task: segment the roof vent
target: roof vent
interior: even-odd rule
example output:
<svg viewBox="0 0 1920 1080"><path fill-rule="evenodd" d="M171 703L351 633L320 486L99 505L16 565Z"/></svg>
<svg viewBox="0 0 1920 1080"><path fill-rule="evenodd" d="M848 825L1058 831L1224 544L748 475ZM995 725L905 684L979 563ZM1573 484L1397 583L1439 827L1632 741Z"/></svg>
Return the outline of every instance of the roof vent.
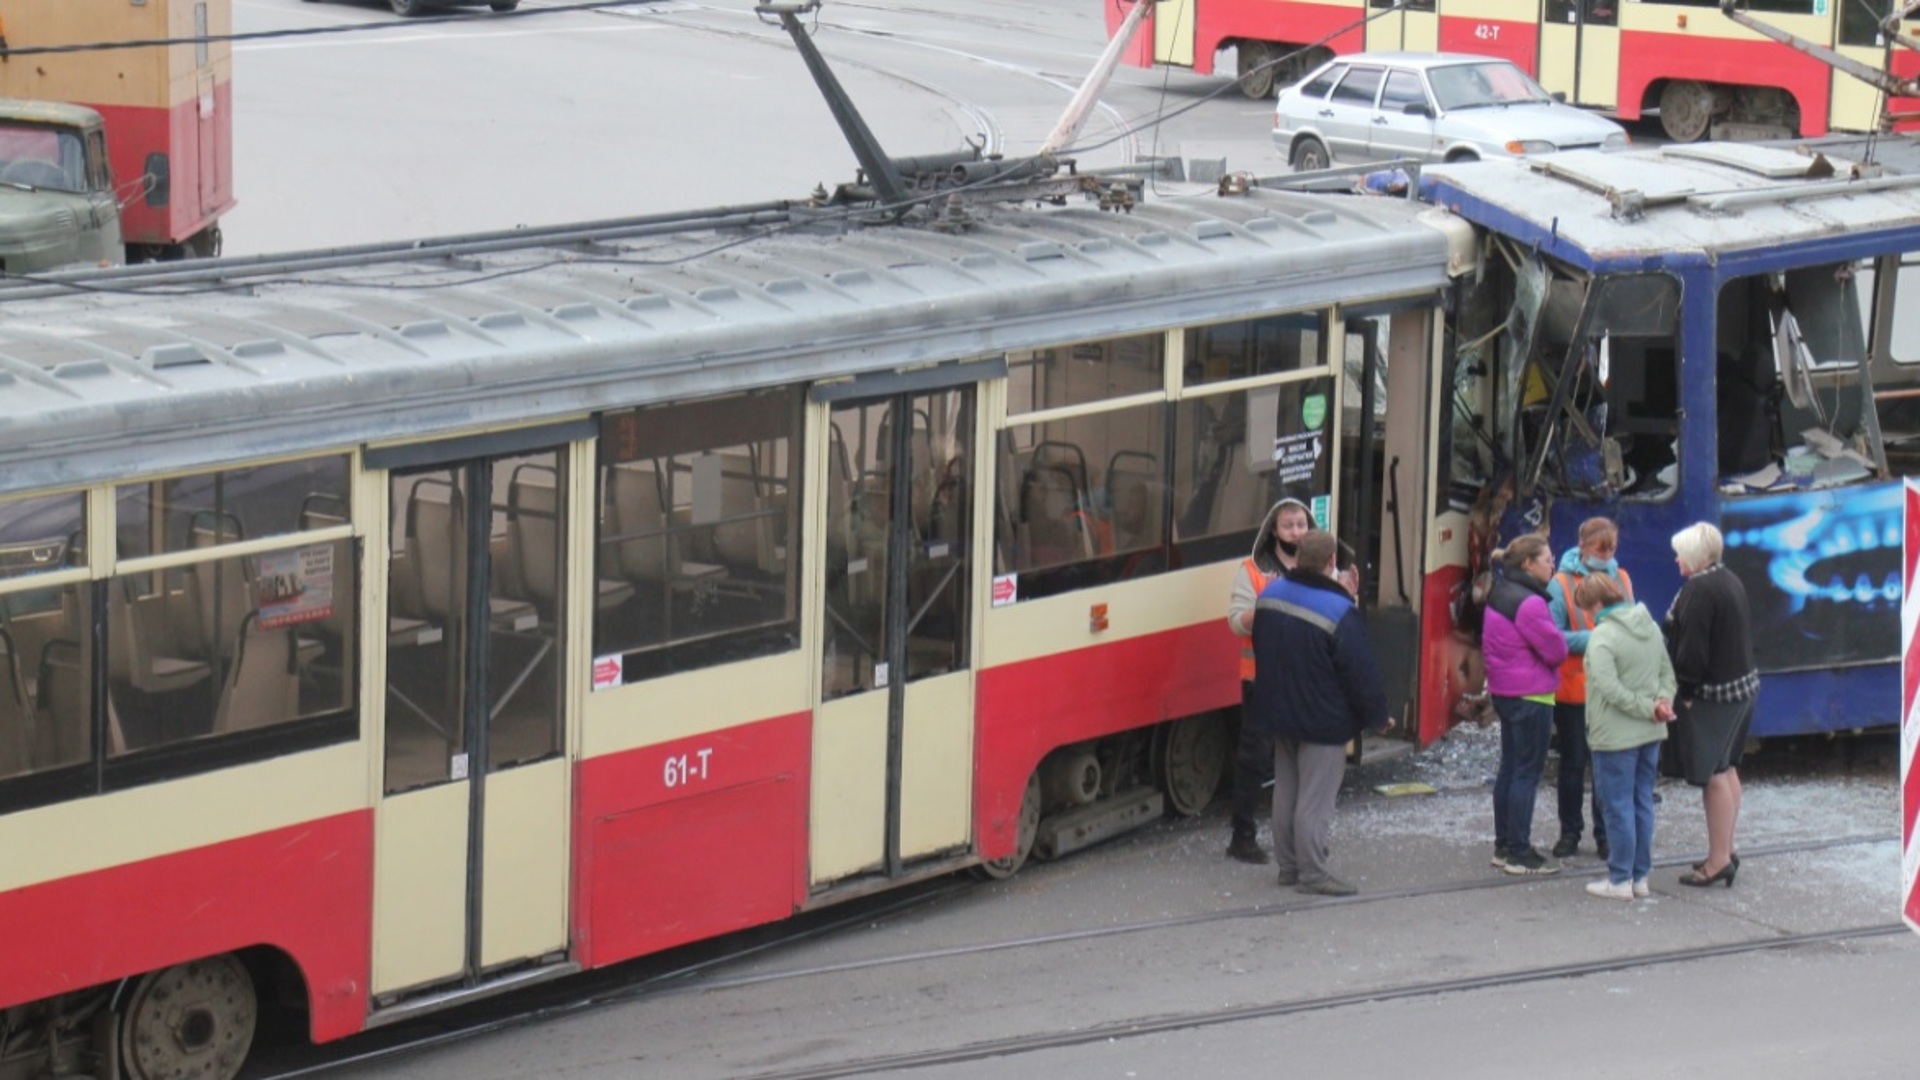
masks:
<svg viewBox="0 0 1920 1080"><path fill-rule="evenodd" d="M1058 243L1050 241L1032 241L1019 244L1015 251L1019 257L1028 262L1064 257L1064 252Z"/></svg>
<svg viewBox="0 0 1920 1080"><path fill-rule="evenodd" d="M53 369L53 375L57 378L67 380L99 377L111 374L111 369L105 361L95 359L66 362L58 365Z"/></svg>
<svg viewBox="0 0 1920 1080"><path fill-rule="evenodd" d="M1302 223L1308 225L1329 225L1337 223L1339 217L1331 211L1323 209L1315 209L1301 215L1298 220Z"/></svg>
<svg viewBox="0 0 1920 1080"><path fill-rule="evenodd" d="M1142 233L1135 241L1139 246L1151 247L1165 245L1170 239L1167 233L1157 231Z"/></svg>
<svg viewBox="0 0 1920 1080"><path fill-rule="evenodd" d="M767 282L763 287L766 292L776 295L791 295L806 292L807 286L805 282L797 278L781 278Z"/></svg>
<svg viewBox="0 0 1920 1080"><path fill-rule="evenodd" d="M671 302L666 296L659 294L646 294L631 298L625 302L625 307L634 312L651 312L666 311L671 308Z"/></svg>
<svg viewBox="0 0 1920 1080"><path fill-rule="evenodd" d="M405 338L414 339L445 336L450 333L449 327L443 322L438 320L422 320L402 325L399 329L400 335Z"/></svg>
<svg viewBox="0 0 1920 1080"><path fill-rule="evenodd" d="M525 326L525 319L521 314L514 312L493 312L481 316L475 320L477 326L485 330L502 330L517 329Z"/></svg>
<svg viewBox="0 0 1920 1080"><path fill-rule="evenodd" d="M737 289L731 286L714 286L699 290L695 295L696 299L704 303L713 304L732 302L740 299L740 295Z"/></svg>
<svg viewBox="0 0 1920 1080"><path fill-rule="evenodd" d="M844 287L859 287L873 284L872 274L863 269L850 269L838 271L830 275L830 279L837 285Z"/></svg>
<svg viewBox="0 0 1920 1080"><path fill-rule="evenodd" d="M247 359L284 355L287 351L282 342L264 339L237 343L230 351L236 358Z"/></svg>
<svg viewBox="0 0 1920 1080"><path fill-rule="evenodd" d="M998 261L994 256L983 253L971 253L962 256L956 261L961 268L969 270L988 270L996 266Z"/></svg>
<svg viewBox="0 0 1920 1080"><path fill-rule="evenodd" d="M1102 238L1086 241L1079 245L1079 249L1083 254L1096 255L1105 254L1111 251L1113 246L1110 240Z"/></svg>
<svg viewBox="0 0 1920 1080"><path fill-rule="evenodd" d="M142 353L142 361L152 370L158 370L210 364L210 360L196 345L188 343L173 343L149 348Z"/></svg>
<svg viewBox="0 0 1920 1080"><path fill-rule="evenodd" d="M1269 233L1281 231L1282 225L1278 220L1272 217L1259 217L1246 222L1242 227L1251 233Z"/></svg>
<svg viewBox="0 0 1920 1080"><path fill-rule="evenodd" d="M551 313L555 318L564 321L586 321L595 319L599 317L599 312L593 304L581 302L556 306Z"/></svg>
<svg viewBox="0 0 1920 1080"><path fill-rule="evenodd" d="M1224 238L1232 236L1232 228L1222 221L1209 219L1197 222L1191 227L1191 234L1195 239L1206 240Z"/></svg>

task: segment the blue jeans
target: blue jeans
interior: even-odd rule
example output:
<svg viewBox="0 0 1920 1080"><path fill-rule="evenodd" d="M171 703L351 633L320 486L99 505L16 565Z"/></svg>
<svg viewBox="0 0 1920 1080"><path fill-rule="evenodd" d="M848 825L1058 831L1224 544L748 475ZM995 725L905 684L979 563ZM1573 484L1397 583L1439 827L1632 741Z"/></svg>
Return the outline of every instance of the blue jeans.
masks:
<svg viewBox="0 0 1920 1080"><path fill-rule="evenodd" d="M1610 881L1615 884L1643 879L1650 873L1654 815L1653 791L1658 769L1659 741L1626 750L1591 752L1596 793L1606 822L1610 844L1608 862Z"/></svg>
<svg viewBox="0 0 1920 1080"><path fill-rule="evenodd" d="M1553 724L1553 705L1520 698L1494 696L1492 700L1501 722L1502 753L1493 791L1496 845L1511 854L1522 854L1531 848L1531 832L1538 786L1542 777Z"/></svg>

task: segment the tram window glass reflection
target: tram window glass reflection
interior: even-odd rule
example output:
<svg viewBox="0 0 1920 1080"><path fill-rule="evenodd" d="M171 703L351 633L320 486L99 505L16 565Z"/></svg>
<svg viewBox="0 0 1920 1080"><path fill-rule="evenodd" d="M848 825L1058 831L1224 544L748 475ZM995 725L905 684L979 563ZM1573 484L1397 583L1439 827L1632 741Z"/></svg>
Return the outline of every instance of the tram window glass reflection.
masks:
<svg viewBox="0 0 1920 1080"><path fill-rule="evenodd" d="M1166 403L1154 402L1041 423L1012 425L1000 434L997 471L996 574L1019 573L1018 596L1027 599L1164 570L1168 563L1165 465Z"/></svg>
<svg viewBox="0 0 1920 1080"><path fill-rule="evenodd" d="M307 529L301 519L316 506L343 507L348 495L348 457L331 455L120 486L116 500L118 557L124 559L182 551L241 540L254 540L291 534Z"/></svg>
<svg viewBox="0 0 1920 1080"><path fill-rule="evenodd" d="M1327 314L1323 312L1300 312L1186 330L1184 385L1191 386L1297 371L1322 365Z"/></svg>
<svg viewBox="0 0 1920 1080"><path fill-rule="evenodd" d="M284 727L306 720L339 715L349 708L354 685L356 572L353 541L342 539L297 544L249 555L213 555L182 567L123 574L101 583L107 594L108 758L116 758L212 737Z"/></svg>
<svg viewBox="0 0 1920 1080"><path fill-rule="evenodd" d="M1149 334L1008 354L1008 414L1015 415L1088 404L1161 390L1164 385L1164 334Z"/></svg>
<svg viewBox="0 0 1920 1080"><path fill-rule="evenodd" d="M1311 505L1314 497L1331 493L1333 450L1331 400L1333 379L1323 375L1240 391L1189 397L1179 403L1174 434L1175 531L1179 562L1194 563L1246 555L1267 510L1281 497L1295 497Z"/></svg>
<svg viewBox="0 0 1920 1080"><path fill-rule="evenodd" d="M620 656L623 682L791 650L798 643L798 546L801 397L798 390L784 389L625 411L604 416L599 440L598 577L631 587L624 598L595 612L595 656Z"/></svg>
<svg viewBox="0 0 1920 1080"><path fill-rule="evenodd" d="M76 492L0 500L0 780L53 770L87 761L90 755L86 680L67 676L84 670L91 637L83 633L82 613L88 610L89 585L84 582L24 589L22 580L73 569L84 562L84 494Z"/></svg>

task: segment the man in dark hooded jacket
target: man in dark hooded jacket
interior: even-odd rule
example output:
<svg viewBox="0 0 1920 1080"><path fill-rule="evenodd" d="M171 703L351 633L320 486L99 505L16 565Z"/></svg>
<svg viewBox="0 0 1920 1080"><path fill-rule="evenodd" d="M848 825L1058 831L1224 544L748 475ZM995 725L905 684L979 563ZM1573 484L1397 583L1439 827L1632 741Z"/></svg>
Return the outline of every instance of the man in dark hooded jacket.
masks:
<svg viewBox="0 0 1920 1080"><path fill-rule="evenodd" d="M1252 711L1261 728L1274 737L1273 834L1279 883L1309 893L1338 896L1355 893L1355 887L1329 873L1327 844L1337 793L1345 770L1345 745L1365 729L1384 731L1393 726L1360 609L1335 577L1336 539L1329 533L1313 529L1299 540L1296 566L1264 589L1256 605L1253 633L1256 668Z"/></svg>

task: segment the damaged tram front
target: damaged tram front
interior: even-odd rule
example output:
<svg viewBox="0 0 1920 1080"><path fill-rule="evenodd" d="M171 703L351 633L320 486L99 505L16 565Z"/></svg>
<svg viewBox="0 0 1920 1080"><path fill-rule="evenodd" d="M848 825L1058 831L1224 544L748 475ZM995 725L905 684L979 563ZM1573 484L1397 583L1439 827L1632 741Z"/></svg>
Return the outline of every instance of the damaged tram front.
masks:
<svg viewBox="0 0 1920 1080"><path fill-rule="evenodd" d="M1915 146L1889 139L1852 160L1795 147L1718 144L1433 168L1420 179L1422 196L1473 221L1481 232L1481 274L1458 294L1447 363L1452 405L1442 441L1448 487L1436 512L1468 515L1472 557L1462 599L1492 550L1520 533L1546 527L1556 551L1572 546L1581 520L1602 513L1621 525L1620 562L1632 573L1638 598L1660 617L1680 584L1668 538L1694 520L1718 523L1726 538L1725 561L1747 584L1763 688L1752 734L1774 736L1848 730L1897 723L1902 475L1920 472L1920 272L1910 267L1920 246L1920 172L1885 154L1920 156Z"/></svg>

